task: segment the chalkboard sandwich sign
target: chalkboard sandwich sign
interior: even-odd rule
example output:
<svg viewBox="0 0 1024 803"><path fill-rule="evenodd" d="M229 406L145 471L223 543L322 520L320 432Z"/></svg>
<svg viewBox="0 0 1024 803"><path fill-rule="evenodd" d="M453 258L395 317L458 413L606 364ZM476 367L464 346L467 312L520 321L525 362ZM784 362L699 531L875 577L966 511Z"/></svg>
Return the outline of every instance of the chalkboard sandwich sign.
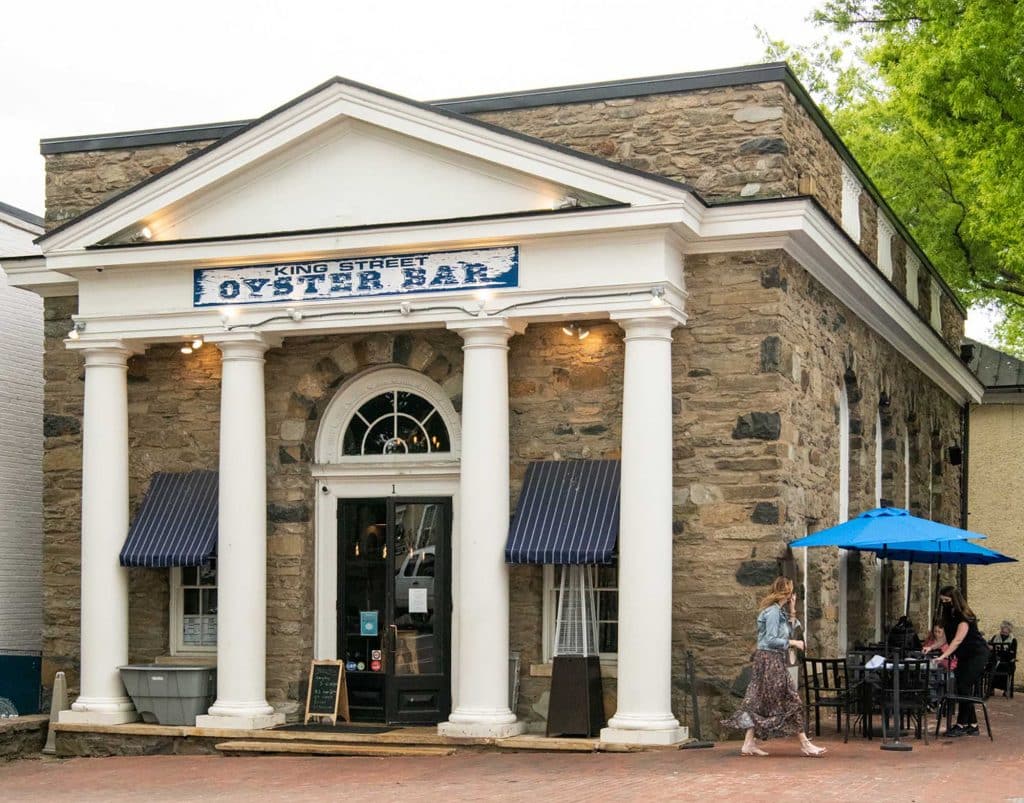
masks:
<svg viewBox="0 0 1024 803"><path fill-rule="evenodd" d="M344 666L343 661L327 660L313 660L310 668L304 723L308 724L312 718L318 721L328 720L336 726L339 715L347 722L351 722Z"/></svg>

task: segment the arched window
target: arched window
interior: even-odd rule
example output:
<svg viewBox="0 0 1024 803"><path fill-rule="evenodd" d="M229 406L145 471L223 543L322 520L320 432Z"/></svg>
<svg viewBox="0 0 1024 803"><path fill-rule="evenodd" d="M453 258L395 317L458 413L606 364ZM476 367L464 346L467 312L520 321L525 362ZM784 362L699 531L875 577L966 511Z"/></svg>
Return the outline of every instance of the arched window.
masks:
<svg viewBox="0 0 1024 803"><path fill-rule="evenodd" d="M353 466L381 462L385 465L457 462L460 451L460 430L458 414L444 389L425 375L405 367L390 366L370 370L351 378L337 392L324 412L315 445L315 461L322 466L349 463Z"/></svg>
<svg viewBox="0 0 1024 803"><path fill-rule="evenodd" d="M424 397L410 391L395 388L376 395L359 406L352 415L345 429L343 440L343 455L378 455L444 453L451 451L451 442L447 428L436 407Z"/></svg>

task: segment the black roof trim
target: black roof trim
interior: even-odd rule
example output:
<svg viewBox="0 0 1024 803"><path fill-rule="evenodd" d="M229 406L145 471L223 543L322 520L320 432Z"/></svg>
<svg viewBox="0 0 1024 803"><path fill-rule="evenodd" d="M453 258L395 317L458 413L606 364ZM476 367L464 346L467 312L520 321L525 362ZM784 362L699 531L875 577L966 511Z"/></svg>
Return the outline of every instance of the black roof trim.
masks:
<svg viewBox="0 0 1024 803"><path fill-rule="evenodd" d="M595 102L604 100L693 91L701 89L745 85L755 83L783 81L789 69L784 62L771 63L657 76L537 89L533 90L445 99L431 102L434 106L465 114L489 111L499 111L556 105Z"/></svg>
<svg viewBox="0 0 1024 803"><path fill-rule="evenodd" d="M40 154L45 155L78 152L132 148L220 139L234 133L239 129L247 125L249 121L234 121L196 125L148 129L120 132L70 136L66 137L46 138L40 140Z"/></svg>
<svg viewBox="0 0 1024 803"><path fill-rule="evenodd" d="M30 212L8 204L0 202L0 213L6 214L27 223L40 228L44 228L44 219Z"/></svg>
<svg viewBox="0 0 1024 803"><path fill-rule="evenodd" d="M413 221L402 221L335 227L217 236L171 240L145 240L129 243L96 244L87 246L86 250L104 250L190 244L256 240L269 238L343 233L396 228L419 225L437 225L494 220L527 218L548 215L563 215L591 211L629 208L630 204L617 203L584 207L580 206L557 210L540 209L506 213L493 213L483 215Z"/></svg>

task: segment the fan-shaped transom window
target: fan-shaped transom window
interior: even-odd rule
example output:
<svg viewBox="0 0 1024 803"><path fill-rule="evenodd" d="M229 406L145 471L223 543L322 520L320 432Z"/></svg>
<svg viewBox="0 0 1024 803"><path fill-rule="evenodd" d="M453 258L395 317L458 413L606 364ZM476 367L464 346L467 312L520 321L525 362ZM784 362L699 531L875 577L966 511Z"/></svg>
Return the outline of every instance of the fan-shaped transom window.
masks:
<svg viewBox="0 0 1024 803"><path fill-rule="evenodd" d="M390 455L444 453L452 451L448 430L441 415L432 403L418 394L405 390L393 389L379 394L360 405L347 424L343 439L343 455Z"/></svg>

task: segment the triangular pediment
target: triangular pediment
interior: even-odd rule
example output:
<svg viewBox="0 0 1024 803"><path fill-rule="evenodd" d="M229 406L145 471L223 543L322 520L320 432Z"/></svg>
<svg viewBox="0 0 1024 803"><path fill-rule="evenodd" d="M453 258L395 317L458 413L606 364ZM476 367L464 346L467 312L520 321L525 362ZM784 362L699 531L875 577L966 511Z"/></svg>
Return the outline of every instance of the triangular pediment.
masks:
<svg viewBox="0 0 1024 803"><path fill-rule="evenodd" d="M343 118L245 167L235 173L146 217L153 240L175 240L380 225L552 210L570 196L589 206L616 202L612 199L589 195L576 188L473 157L378 126Z"/></svg>
<svg viewBox="0 0 1024 803"><path fill-rule="evenodd" d="M688 188L562 148L337 78L296 99L163 173L44 236L44 249L52 252L82 249L88 246L236 237L548 212L573 203L584 207L613 205L642 206L680 200Z"/></svg>

